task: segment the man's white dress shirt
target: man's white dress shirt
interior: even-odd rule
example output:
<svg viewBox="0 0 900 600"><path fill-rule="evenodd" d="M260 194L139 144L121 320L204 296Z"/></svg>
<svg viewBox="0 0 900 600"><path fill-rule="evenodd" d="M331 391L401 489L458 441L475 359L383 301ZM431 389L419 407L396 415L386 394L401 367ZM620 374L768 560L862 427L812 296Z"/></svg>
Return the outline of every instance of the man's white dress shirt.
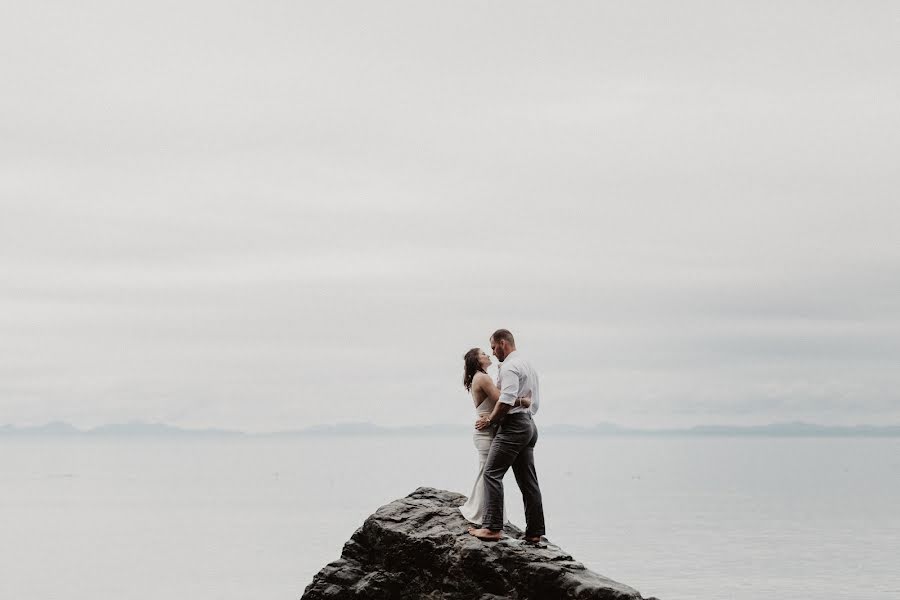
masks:
<svg viewBox="0 0 900 600"><path fill-rule="evenodd" d="M517 350L508 355L504 361L500 364L499 373L500 402L511 405L515 405L516 398L530 396L532 403L530 408L518 406L513 406L507 414L513 414L523 412L530 412L535 415L538 410L540 399L539 380L536 372L528 361L522 357Z"/></svg>

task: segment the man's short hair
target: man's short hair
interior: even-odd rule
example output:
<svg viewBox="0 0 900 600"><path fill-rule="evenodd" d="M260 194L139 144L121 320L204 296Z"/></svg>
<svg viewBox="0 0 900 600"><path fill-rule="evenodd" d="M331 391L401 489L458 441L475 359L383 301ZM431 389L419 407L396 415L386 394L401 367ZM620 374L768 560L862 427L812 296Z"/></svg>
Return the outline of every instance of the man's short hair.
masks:
<svg viewBox="0 0 900 600"><path fill-rule="evenodd" d="M505 329L498 329L492 334L490 339L498 342L506 340L510 345L515 346L515 341L513 335L509 330Z"/></svg>

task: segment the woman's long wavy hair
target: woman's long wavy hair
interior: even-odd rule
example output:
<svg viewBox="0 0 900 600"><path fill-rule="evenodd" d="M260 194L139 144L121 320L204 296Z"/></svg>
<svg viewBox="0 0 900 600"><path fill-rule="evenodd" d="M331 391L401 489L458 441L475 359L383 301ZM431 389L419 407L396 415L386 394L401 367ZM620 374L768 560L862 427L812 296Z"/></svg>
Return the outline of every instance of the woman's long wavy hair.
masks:
<svg viewBox="0 0 900 600"><path fill-rule="evenodd" d="M481 349L476 347L471 349L464 354L464 372L463 383L466 390L471 391L472 382L477 372L486 373L486 371L482 368L479 357Z"/></svg>

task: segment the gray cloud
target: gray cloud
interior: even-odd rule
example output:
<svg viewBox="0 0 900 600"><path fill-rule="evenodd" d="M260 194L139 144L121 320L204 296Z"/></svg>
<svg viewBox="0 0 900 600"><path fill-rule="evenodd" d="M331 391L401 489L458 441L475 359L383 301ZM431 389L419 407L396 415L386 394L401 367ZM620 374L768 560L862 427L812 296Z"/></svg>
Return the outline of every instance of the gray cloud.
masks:
<svg viewBox="0 0 900 600"><path fill-rule="evenodd" d="M470 418L459 384L460 355L499 325L513 328L542 371L548 398L541 410L545 422L615 421L640 426L803 419L831 423L879 422L900 419L895 363L900 356L900 264L897 156L900 143L896 48L889 3L833 6L796 2L771 8L712 3L454 5L335 3L319 6L272 2L243 8L200 2L128 6L99 2L79 7L21 7L0 26L0 77L0 421L23 424L63 418L82 426L131 418L252 429L278 429L328 421L447 422Z"/></svg>

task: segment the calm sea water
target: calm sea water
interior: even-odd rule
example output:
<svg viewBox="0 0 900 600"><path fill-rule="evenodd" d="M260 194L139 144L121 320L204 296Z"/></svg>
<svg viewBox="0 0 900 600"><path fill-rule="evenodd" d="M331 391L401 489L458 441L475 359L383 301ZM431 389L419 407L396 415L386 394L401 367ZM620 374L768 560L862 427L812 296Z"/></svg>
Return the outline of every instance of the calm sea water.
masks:
<svg viewBox="0 0 900 600"><path fill-rule="evenodd" d="M469 493L477 464L476 452L467 436L415 437L345 437L279 440L192 440L0 439L0 598L29 599L296 599L321 566L338 557L343 543L374 509L424 484ZM853 438L594 438L544 435L535 457L544 494L549 538L595 570L663 600L731 599L758 600L762 598L884 600L900 598L900 440ZM521 500L511 475L507 480L512 520L522 523Z"/></svg>

